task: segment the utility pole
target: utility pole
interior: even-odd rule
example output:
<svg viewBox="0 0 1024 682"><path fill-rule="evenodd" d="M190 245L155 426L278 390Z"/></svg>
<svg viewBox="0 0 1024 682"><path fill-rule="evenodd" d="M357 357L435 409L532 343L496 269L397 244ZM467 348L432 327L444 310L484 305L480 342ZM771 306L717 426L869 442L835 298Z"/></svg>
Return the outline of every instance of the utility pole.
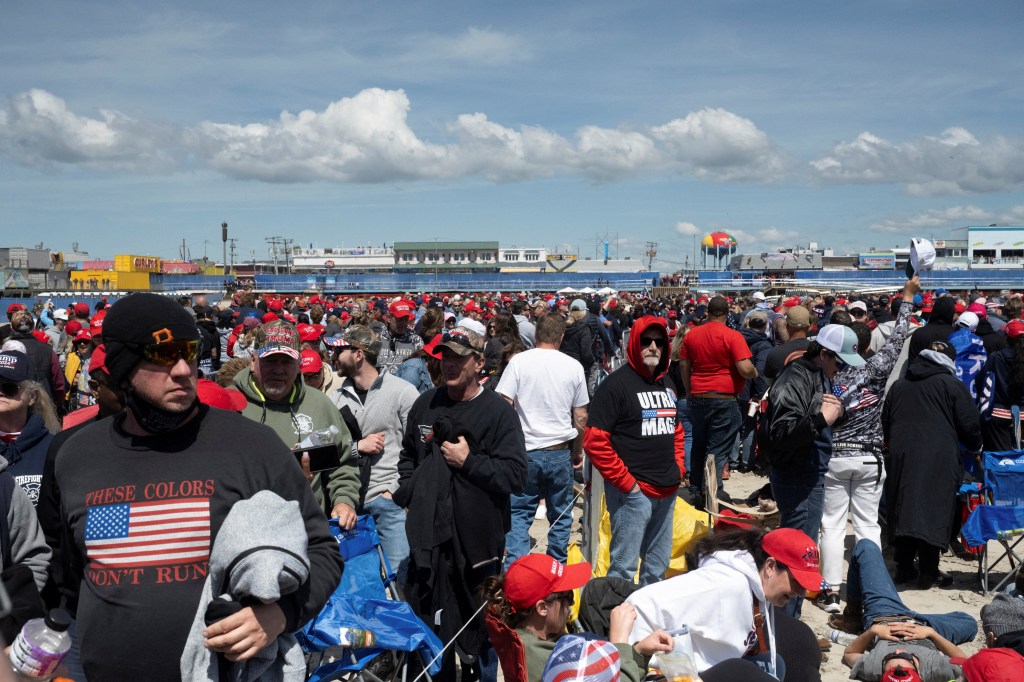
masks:
<svg viewBox="0 0 1024 682"><path fill-rule="evenodd" d="M647 249L645 253L648 259L648 271L652 271L653 260L657 254L657 250L658 242L648 241L646 244Z"/></svg>
<svg viewBox="0 0 1024 682"><path fill-rule="evenodd" d="M231 275L234 276L235 269L234 265L235 261L237 238L231 238L228 240L230 243L230 255L231 271Z"/></svg>
<svg viewBox="0 0 1024 682"><path fill-rule="evenodd" d="M264 238L270 245L270 250L274 263L274 273L275 275L279 274L278 259L278 245L282 238L278 236Z"/></svg>
<svg viewBox="0 0 1024 682"><path fill-rule="evenodd" d="M287 274L291 274L290 253L291 247L294 243L293 239L282 239L283 247L284 251L285 263L285 271Z"/></svg>

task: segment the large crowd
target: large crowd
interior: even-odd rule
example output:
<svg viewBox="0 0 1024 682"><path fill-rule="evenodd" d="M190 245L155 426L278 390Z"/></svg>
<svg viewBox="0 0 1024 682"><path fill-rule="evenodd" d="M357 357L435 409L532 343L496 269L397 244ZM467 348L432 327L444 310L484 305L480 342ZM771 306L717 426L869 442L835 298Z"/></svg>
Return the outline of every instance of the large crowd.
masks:
<svg viewBox="0 0 1024 682"><path fill-rule="evenodd" d="M403 598L445 644L439 680L497 680L499 661L507 678L551 682L576 677L637 680L670 661L680 627L688 629L694 668L703 680L820 680L821 644L801 616L805 600L830 613L830 625L853 636L842 655L853 679L933 682L1024 679L1024 596L1014 583L981 611L987 648L968 658L959 646L976 638L979 624L967 613L917 614L899 598L905 589L944 589L952 579L940 570L939 554L958 542L957 492L981 452L1019 450L1024 384L1022 297L1014 292L924 291L914 276L898 294L717 295L680 288L676 295L513 293L275 296L238 287L222 299L133 294L112 303L9 307L0 331L0 576L13 606L0 620L0 635L9 644L27 621L57 607L72 614L72 645L61 674L75 680L305 679L306 663L294 634L326 605L345 570L327 520L346 530L371 515ZM681 502L701 510L729 497L722 482L738 471L767 478L759 494L778 510L779 529L722 525L691 548L687 572L666 578L673 551L674 510ZM607 575L595 579L587 562L567 564L580 469L587 465L602 479L610 530ZM539 517L548 520L545 554L536 554L529 530ZM571 617L575 590L585 587L578 619ZM855 537L852 552L844 550L849 521Z"/></svg>

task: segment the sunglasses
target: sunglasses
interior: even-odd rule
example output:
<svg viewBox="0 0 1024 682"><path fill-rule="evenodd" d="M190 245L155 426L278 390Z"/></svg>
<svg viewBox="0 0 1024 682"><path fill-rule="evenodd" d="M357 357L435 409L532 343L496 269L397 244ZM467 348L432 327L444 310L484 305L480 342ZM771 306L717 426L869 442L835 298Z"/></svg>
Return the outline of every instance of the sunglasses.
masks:
<svg viewBox="0 0 1024 682"><path fill-rule="evenodd" d="M841 359L835 352L829 351L828 355L833 359L835 363L838 370L842 370L846 368L848 363Z"/></svg>
<svg viewBox="0 0 1024 682"><path fill-rule="evenodd" d="M15 398L21 393L21 384L14 382L2 382L0 385L0 393L9 398Z"/></svg>
<svg viewBox="0 0 1024 682"><path fill-rule="evenodd" d="M912 654L908 652L904 652L894 652L887 655L883 658L883 667L890 661L895 659L909 662L915 671L917 670L917 664Z"/></svg>
<svg viewBox="0 0 1024 682"><path fill-rule="evenodd" d="M144 346L143 357L149 362L162 367L172 367L179 359L183 359L190 364L195 364L199 356L201 345L199 340L184 340Z"/></svg>
<svg viewBox="0 0 1024 682"><path fill-rule="evenodd" d="M640 337L640 343L642 348L648 348L653 342L659 349L663 349L667 347L667 339L662 337Z"/></svg>

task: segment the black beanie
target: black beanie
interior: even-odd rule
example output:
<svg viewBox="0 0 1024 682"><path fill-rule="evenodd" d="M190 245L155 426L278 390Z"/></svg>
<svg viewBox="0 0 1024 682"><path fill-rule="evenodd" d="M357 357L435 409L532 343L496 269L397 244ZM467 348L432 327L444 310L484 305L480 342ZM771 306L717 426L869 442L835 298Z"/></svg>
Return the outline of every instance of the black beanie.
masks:
<svg viewBox="0 0 1024 682"><path fill-rule="evenodd" d="M140 293L127 296L109 308L103 323L104 341L106 352L105 364L111 379L116 387L126 378L133 367L142 359L144 347L152 344L183 340L196 340L200 338L195 319L179 304L171 298L150 293Z"/></svg>

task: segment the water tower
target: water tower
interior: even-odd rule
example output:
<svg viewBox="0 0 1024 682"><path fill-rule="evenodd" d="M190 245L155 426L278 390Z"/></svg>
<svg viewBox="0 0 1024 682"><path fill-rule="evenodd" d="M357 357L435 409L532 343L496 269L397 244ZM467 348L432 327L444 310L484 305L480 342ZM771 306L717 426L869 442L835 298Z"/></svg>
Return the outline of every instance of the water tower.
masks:
<svg viewBox="0 0 1024 682"><path fill-rule="evenodd" d="M701 242L700 250L702 255L703 269L725 270L732 257L737 251L737 242L734 237L724 232L713 232L704 236Z"/></svg>

